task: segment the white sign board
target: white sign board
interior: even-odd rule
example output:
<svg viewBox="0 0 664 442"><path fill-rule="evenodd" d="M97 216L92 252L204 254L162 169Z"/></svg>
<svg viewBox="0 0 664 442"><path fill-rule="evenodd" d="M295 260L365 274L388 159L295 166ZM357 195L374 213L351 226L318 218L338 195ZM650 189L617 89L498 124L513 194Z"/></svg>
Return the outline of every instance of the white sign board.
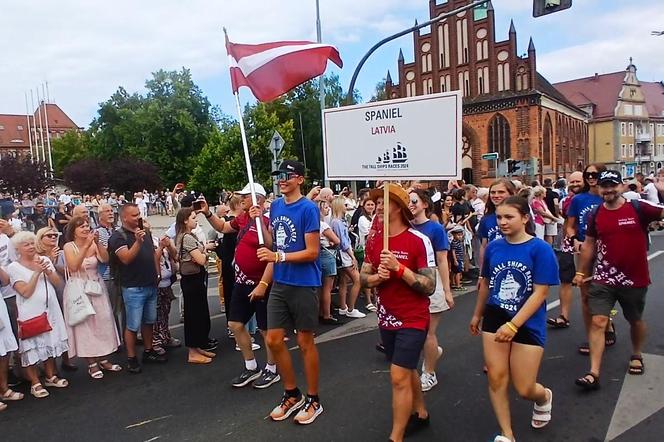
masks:
<svg viewBox="0 0 664 442"><path fill-rule="evenodd" d="M461 177L462 99L460 91L456 91L324 110L324 156L326 177L330 180L408 179L457 179Z"/></svg>

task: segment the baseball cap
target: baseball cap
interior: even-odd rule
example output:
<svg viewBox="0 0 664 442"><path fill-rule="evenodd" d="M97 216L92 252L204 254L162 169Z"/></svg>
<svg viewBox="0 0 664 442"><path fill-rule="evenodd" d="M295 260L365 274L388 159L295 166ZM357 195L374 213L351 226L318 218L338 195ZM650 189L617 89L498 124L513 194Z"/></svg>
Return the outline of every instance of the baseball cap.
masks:
<svg viewBox="0 0 664 442"><path fill-rule="evenodd" d="M601 185L607 183L622 184L622 179L621 174L617 171L611 170L607 170L600 173L598 180L598 184Z"/></svg>
<svg viewBox="0 0 664 442"><path fill-rule="evenodd" d="M450 232L451 233L459 233L464 232L464 228L462 226L458 225L457 225L451 229Z"/></svg>
<svg viewBox="0 0 664 442"><path fill-rule="evenodd" d="M254 183L254 190L256 194L264 197L266 196L266 192L264 188L261 184L257 183ZM242 190L234 192L235 193L239 195L246 195L251 194L251 185L249 182Z"/></svg>
<svg viewBox="0 0 664 442"><path fill-rule="evenodd" d="M276 175L283 172L296 174L300 176L305 176L305 168L303 164L297 161L291 160L284 160L282 162L277 170L272 172L272 175Z"/></svg>

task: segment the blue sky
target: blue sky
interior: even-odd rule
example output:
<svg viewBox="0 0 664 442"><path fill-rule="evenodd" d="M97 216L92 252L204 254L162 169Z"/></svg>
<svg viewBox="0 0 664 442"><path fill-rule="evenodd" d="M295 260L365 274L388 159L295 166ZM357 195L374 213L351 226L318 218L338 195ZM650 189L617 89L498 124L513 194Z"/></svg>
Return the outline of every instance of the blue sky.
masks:
<svg viewBox="0 0 664 442"><path fill-rule="evenodd" d="M4 0L3 5L3 25L0 29L0 41L13 42L4 48L6 62L0 64L0 113L25 113L24 93L48 79L52 97L79 125L87 126L95 115L99 103L105 100L121 85L131 92L140 91L153 70L188 67L210 101L229 114L234 114L221 27L226 26L233 41L247 43L294 39L315 40L315 0L256 0L240 2L236 0L160 0L94 2L79 0L61 0L57 2L42 0ZM519 52L526 52L529 36L533 37L538 53L538 70L552 82L622 70L633 56L641 80L664 81L664 37L649 36L651 30L664 30L664 12L661 0L576 0L570 10L535 19L531 17L532 2L528 0L494 0L497 39L506 39L510 20L514 19L518 37ZM339 73L343 86L347 87L354 68L361 57L376 41L411 25L416 18L421 22L428 19L428 0L321 0L323 40L339 47L345 65L343 70L329 67ZM370 98L375 85L390 68L395 80L398 51L402 47L407 61L412 60L412 36L406 36L378 50L369 60L360 75L357 86L365 100ZM245 88L240 95L243 101L251 100L251 93Z"/></svg>

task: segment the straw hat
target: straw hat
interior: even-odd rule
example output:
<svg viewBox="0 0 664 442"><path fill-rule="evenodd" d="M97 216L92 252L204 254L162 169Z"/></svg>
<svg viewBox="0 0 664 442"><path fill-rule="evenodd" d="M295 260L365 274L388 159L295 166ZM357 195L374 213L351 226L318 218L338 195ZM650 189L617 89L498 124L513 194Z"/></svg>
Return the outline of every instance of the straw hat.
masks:
<svg viewBox="0 0 664 442"><path fill-rule="evenodd" d="M408 207L409 203L409 196L405 189L398 184L394 183L387 183L391 201L395 201L400 207L402 213L406 221L411 221L414 217L412 213ZM377 199L383 197L384 193L384 188L378 188L376 189L372 189L369 194L369 198L375 202Z"/></svg>

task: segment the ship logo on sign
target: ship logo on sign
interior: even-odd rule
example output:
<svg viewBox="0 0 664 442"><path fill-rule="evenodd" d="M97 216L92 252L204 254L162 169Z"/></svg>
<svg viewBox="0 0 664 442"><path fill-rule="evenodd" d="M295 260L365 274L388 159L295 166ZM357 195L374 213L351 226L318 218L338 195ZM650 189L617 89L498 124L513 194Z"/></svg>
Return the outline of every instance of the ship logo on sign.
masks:
<svg viewBox="0 0 664 442"><path fill-rule="evenodd" d="M378 156L375 164L362 165L363 169L408 169L408 155L407 148L398 141L395 147L386 149L384 153Z"/></svg>
<svg viewBox="0 0 664 442"><path fill-rule="evenodd" d="M388 164L392 163L399 164L406 163L408 160L407 148L400 143L397 143L397 146L393 148L391 154L390 149L386 149L385 153L381 156L378 157L377 164Z"/></svg>

